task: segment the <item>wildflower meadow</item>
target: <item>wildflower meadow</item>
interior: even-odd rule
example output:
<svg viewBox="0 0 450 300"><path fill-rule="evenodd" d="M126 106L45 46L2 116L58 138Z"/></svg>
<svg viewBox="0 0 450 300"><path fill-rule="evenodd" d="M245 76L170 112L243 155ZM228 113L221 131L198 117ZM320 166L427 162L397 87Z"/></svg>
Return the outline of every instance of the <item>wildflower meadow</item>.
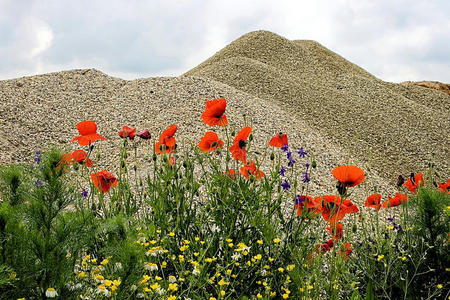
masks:
<svg viewBox="0 0 450 300"><path fill-rule="evenodd" d="M100 158L92 155L97 143L109 142L101 134L101 125L89 120L76 123L79 135L71 139L80 149L67 153L55 148L36 152L34 162L0 167L0 299L7 299L286 299L450 299L450 179L441 178L432 165L421 173L399 176L396 195L383 195L371 190L365 191L367 199L358 199L351 193L367 179L363 169L352 165L336 166L332 172L334 195L316 195L309 182L320 164L306 148L291 145L285 132L267 138L267 149L254 149L251 123L235 129L226 117L226 99L208 100L201 116L206 128L203 136L192 149L179 149L176 141L177 125L169 124L161 134L125 126L117 129L117 139L123 139L117 173L97 167ZM151 160L146 176L137 176L136 166L131 164L135 147L151 149Z"/></svg>

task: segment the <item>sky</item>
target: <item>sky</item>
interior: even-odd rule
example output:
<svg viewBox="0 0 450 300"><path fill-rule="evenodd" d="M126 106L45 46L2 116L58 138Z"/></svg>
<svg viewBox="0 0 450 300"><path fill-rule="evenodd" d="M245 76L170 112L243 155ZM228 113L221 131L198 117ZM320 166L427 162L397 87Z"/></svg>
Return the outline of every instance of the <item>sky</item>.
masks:
<svg viewBox="0 0 450 300"><path fill-rule="evenodd" d="M180 75L196 66L244 34L256 30L268 30L291 40L302 39L314 40L383 80L392 82L430 80L450 83L450 0L292 0L238 0L191 0L71 0L0 0L0 80L73 69L95 68L109 75L126 79Z"/></svg>

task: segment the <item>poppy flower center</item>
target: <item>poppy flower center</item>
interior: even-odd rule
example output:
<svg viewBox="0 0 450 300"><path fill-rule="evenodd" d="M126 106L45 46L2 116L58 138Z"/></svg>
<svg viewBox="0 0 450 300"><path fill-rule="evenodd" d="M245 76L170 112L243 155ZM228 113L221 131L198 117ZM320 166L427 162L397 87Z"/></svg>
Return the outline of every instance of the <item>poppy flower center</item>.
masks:
<svg viewBox="0 0 450 300"><path fill-rule="evenodd" d="M239 140L238 147L242 149L246 147L247 143L247 142L243 140Z"/></svg>
<svg viewBox="0 0 450 300"><path fill-rule="evenodd" d="M218 146L218 145L217 141L213 141L210 146L210 148L214 148Z"/></svg>

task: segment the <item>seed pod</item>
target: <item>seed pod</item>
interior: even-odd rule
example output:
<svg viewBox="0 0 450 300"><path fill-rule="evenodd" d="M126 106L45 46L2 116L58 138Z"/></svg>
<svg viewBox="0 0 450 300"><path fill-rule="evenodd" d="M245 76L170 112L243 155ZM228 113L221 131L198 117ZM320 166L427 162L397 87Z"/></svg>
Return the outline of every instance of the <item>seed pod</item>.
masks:
<svg viewBox="0 0 450 300"><path fill-rule="evenodd" d="M316 168L317 166L317 164L315 160L311 162L313 163L311 164L312 168Z"/></svg>
<svg viewBox="0 0 450 300"><path fill-rule="evenodd" d="M272 152L270 156L270 160L273 161L275 157L274 153Z"/></svg>
<svg viewBox="0 0 450 300"><path fill-rule="evenodd" d="M355 233L356 233L357 229L357 225L355 224L353 224L352 228L352 232Z"/></svg>
<svg viewBox="0 0 450 300"><path fill-rule="evenodd" d="M157 160L157 157L155 153L154 153L152 157L152 160L155 161Z"/></svg>

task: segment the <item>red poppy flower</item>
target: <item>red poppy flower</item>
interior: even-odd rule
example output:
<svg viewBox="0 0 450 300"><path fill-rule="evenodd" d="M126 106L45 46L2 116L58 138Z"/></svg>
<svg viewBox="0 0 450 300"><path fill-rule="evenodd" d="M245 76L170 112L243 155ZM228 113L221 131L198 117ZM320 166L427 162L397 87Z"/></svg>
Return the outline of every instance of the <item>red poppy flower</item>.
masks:
<svg viewBox="0 0 450 300"><path fill-rule="evenodd" d="M231 152L234 159L242 161L244 163L246 163L246 149L247 143L246 141L252 129L252 128L248 126L244 128L243 128L236 136L233 141L233 145L230 148L230 152Z"/></svg>
<svg viewBox="0 0 450 300"><path fill-rule="evenodd" d="M244 167L241 167L240 172L242 175L248 179L249 179L250 175L254 175L257 180L258 180L265 176L264 172L258 170L256 165L253 161L249 161Z"/></svg>
<svg viewBox="0 0 450 300"><path fill-rule="evenodd" d="M352 253L353 251L349 243L347 242L343 245L343 250L339 250L339 254L346 260L350 259L349 257Z"/></svg>
<svg viewBox="0 0 450 300"><path fill-rule="evenodd" d="M450 194L450 178L447 183L439 184L438 183L439 191L441 191L446 192Z"/></svg>
<svg viewBox="0 0 450 300"><path fill-rule="evenodd" d="M67 171L66 167L69 165L73 164L73 157L71 153L67 153L63 155L62 155L61 159L60 159L56 168L56 170L61 170L59 169L64 168L65 171Z"/></svg>
<svg viewBox="0 0 450 300"><path fill-rule="evenodd" d="M204 112L203 112L201 116L203 120L203 122L211 126L226 126L228 123L226 116L224 114L226 107L226 103L227 105L225 98L220 98L222 99L215 99L208 101L206 101L206 108Z"/></svg>
<svg viewBox="0 0 450 300"><path fill-rule="evenodd" d="M377 210L379 210L381 206L381 194L376 193L371 195L366 199L365 204L366 207L371 207Z"/></svg>
<svg viewBox="0 0 450 300"><path fill-rule="evenodd" d="M80 164L86 163L87 168L88 167L92 167L93 165L93 164L92 160L90 160L87 154L84 150L75 150L72 154L73 160L79 163Z"/></svg>
<svg viewBox="0 0 450 300"><path fill-rule="evenodd" d="M69 165L72 165L74 161L78 162L80 164L84 164L85 162L87 167L92 167L93 165L93 161L88 158L87 153L83 150L75 150L75 151L71 153L67 153L63 155L58 164L58 168L62 168Z"/></svg>
<svg viewBox="0 0 450 300"><path fill-rule="evenodd" d="M382 203L382 205L385 209L386 208L397 206L403 203L407 202L408 196L404 194L396 193L397 194L393 197L395 198L388 197L388 198L389 199Z"/></svg>
<svg viewBox="0 0 450 300"><path fill-rule="evenodd" d="M333 195L326 195L315 200L322 202L322 215L325 221L327 221L333 224L343 219L347 213L355 213L359 211L356 205L355 205L349 200L345 200L341 201L340 197Z"/></svg>
<svg viewBox="0 0 450 300"><path fill-rule="evenodd" d="M417 193L417 189L419 186L420 185L424 185L424 181L422 173L417 173L419 174L412 175L404 185L405 186L413 193ZM413 176L414 180L414 182L411 180Z"/></svg>
<svg viewBox="0 0 450 300"><path fill-rule="evenodd" d="M316 246L316 250L315 248L316 253L320 253L325 254L323 253L329 252L334 245L333 239L332 241L331 239L326 242Z"/></svg>
<svg viewBox="0 0 450 300"><path fill-rule="evenodd" d="M284 145L288 145L288 140L287 135L280 132L280 133L275 136L270 140L269 145L270 146L272 146L280 148L284 146Z"/></svg>
<svg viewBox="0 0 450 300"><path fill-rule="evenodd" d="M337 241L343 237L343 226L340 222L336 223L336 226L333 226L333 228L330 226L326 227L327 230L331 233L332 237L332 239Z"/></svg>
<svg viewBox="0 0 450 300"><path fill-rule="evenodd" d="M91 176L91 180L94 185L99 191L102 189L103 193L107 193L111 187L116 187L118 183L118 181L115 176L114 174L110 173L105 170L96 173L92 173Z"/></svg>
<svg viewBox="0 0 450 300"><path fill-rule="evenodd" d="M162 154L164 150L166 153L170 153L174 151L176 143L174 136L178 128L177 125L170 125L161 135L159 139L159 142L155 144L155 151L160 154Z"/></svg>
<svg viewBox="0 0 450 300"><path fill-rule="evenodd" d="M146 129L136 133L137 136L145 140L150 139L151 137L151 135L148 129Z"/></svg>
<svg viewBox="0 0 450 300"><path fill-rule="evenodd" d="M131 128L127 126L123 126L121 130L119 131L119 135L122 139L123 138L129 137L130 140L133 140L136 134L136 128Z"/></svg>
<svg viewBox="0 0 450 300"><path fill-rule="evenodd" d="M206 132L204 136L202 137L200 142L198 146L199 146L200 150L207 152L215 151L218 148L222 148L224 144L223 140L219 140L218 135L214 132Z"/></svg>
<svg viewBox="0 0 450 300"><path fill-rule="evenodd" d="M306 203L306 205L307 213L308 217L315 217L319 215L321 211L321 202L314 199L310 196L304 195L300 195L296 200L295 208L297 209L297 213L300 218L304 209Z"/></svg>
<svg viewBox="0 0 450 300"><path fill-rule="evenodd" d="M361 169L355 166L339 166L332 171L333 176L339 181L344 188L351 187L353 187L365 181L364 173Z"/></svg>
<svg viewBox="0 0 450 300"><path fill-rule="evenodd" d="M74 138L70 141L77 141L80 145L87 146L98 140L105 140L107 139L97 133L97 126L95 122L93 121L82 121L77 124L77 128L80 135L80 136Z"/></svg>

